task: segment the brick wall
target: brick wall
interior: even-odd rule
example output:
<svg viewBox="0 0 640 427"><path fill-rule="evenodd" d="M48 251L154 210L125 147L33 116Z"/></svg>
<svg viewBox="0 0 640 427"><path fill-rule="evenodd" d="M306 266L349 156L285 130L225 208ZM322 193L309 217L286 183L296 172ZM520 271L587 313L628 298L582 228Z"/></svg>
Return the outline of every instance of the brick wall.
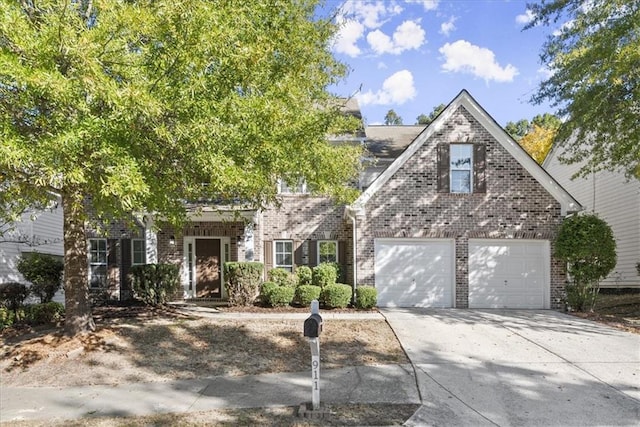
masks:
<svg viewBox="0 0 640 427"><path fill-rule="evenodd" d="M461 106L440 131L431 136L425 143L366 204L366 218L358 221L358 282L364 284L374 284L374 237L389 237L454 238L456 254L456 307L468 307L468 238L519 238L552 240L562 219L560 205L491 135ZM479 194L459 194L437 193L437 144L454 142L480 143L486 145L486 172L487 192ZM551 271L551 308L561 308L561 300L564 283L564 268L557 260L552 260Z"/></svg>
<svg viewBox="0 0 640 427"><path fill-rule="evenodd" d="M343 254L346 260L345 282L352 283L353 257L351 222L344 218L345 205L335 205L330 198L299 194L297 195L280 195L280 206L271 206L261 214L259 236L255 240L255 258L264 263L264 242L282 239L294 241L294 250L303 245L308 245L310 241L325 240L331 240L344 241L346 246L346 254ZM304 265L308 263L308 247L304 251L307 255Z"/></svg>

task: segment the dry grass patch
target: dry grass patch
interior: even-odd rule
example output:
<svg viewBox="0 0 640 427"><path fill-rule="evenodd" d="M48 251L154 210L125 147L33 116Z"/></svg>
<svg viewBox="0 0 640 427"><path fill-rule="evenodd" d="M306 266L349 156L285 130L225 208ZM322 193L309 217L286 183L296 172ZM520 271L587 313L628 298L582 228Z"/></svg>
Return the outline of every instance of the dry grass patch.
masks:
<svg viewBox="0 0 640 427"><path fill-rule="evenodd" d="M2 359L0 363L3 386L66 386L163 381L219 376L233 376L285 372L299 372L309 369L310 353L308 341L302 336L303 320L226 320L181 318L158 316L150 319L124 318L101 320L95 333L83 337L65 338L60 328L31 332L16 336L4 336L0 339ZM382 320L325 320L321 343L323 369L330 369L356 365L409 363L390 327Z"/></svg>

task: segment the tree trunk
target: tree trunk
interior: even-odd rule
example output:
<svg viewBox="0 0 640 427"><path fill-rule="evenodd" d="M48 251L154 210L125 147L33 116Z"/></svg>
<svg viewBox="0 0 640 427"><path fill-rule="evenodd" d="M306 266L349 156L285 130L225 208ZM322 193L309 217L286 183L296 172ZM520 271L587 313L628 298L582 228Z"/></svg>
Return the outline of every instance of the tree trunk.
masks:
<svg viewBox="0 0 640 427"><path fill-rule="evenodd" d="M64 281L66 310L65 315L65 334L70 335L85 334L95 330L95 325L92 317L88 291L88 259L85 229L84 198L81 191L71 191L62 193L62 202L64 222Z"/></svg>

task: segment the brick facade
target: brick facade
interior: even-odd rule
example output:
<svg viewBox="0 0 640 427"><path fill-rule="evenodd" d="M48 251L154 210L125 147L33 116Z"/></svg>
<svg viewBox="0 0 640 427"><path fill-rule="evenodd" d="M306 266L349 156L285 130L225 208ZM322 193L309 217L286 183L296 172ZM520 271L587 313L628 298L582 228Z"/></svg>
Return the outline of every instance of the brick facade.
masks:
<svg viewBox="0 0 640 427"><path fill-rule="evenodd" d="M519 238L552 240L562 219L561 206L537 181L464 107L460 106L440 130L432 135L397 171L383 187L378 190L366 204L366 217L359 219L357 248L358 256L358 282L362 284L374 284L374 237L455 238L455 267L456 307L468 308L468 238ZM443 143L447 144L463 142L486 145L486 193L472 194L439 193L437 189L437 145ZM562 265L559 261L552 259L551 274L551 308L560 308L565 277Z"/></svg>

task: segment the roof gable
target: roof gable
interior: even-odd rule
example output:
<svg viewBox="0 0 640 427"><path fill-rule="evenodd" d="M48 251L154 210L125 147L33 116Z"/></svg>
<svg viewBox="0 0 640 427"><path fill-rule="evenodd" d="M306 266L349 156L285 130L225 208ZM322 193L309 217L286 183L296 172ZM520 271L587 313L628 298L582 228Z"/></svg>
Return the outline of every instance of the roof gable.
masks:
<svg viewBox="0 0 640 427"><path fill-rule="evenodd" d="M475 100L466 90L462 90L428 127L423 130L404 151L395 160L360 196L348 209L353 213L364 213L366 204L413 155L428 141L430 137L441 130L458 108L462 107L477 120L508 153L520 163L561 206L563 216L569 212L581 210L581 205L565 190L539 165L526 152Z"/></svg>

